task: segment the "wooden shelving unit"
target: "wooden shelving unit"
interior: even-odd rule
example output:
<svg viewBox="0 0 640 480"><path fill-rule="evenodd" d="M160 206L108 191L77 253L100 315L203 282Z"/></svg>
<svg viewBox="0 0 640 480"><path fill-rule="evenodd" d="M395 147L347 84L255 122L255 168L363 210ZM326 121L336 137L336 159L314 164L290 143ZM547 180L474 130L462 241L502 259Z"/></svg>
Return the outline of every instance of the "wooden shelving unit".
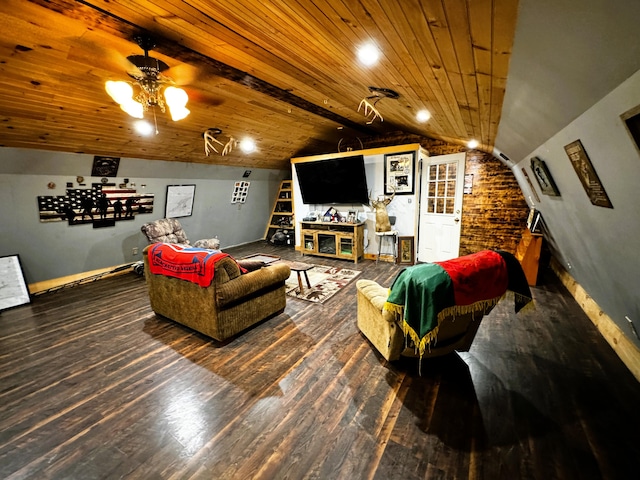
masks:
<svg viewBox="0 0 640 480"><path fill-rule="evenodd" d="M364 256L364 223L339 223L317 222L301 222L301 253L312 255L351 260L355 263Z"/></svg>
<svg viewBox="0 0 640 480"><path fill-rule="evenodd" d="M285 180L281 182L280 188L276 197L269 221L265 233L265 240L269 240L274 235L278 229L283 229L289 231L293 236L294 226L293 195L292 184L292 180Z"/></svg>

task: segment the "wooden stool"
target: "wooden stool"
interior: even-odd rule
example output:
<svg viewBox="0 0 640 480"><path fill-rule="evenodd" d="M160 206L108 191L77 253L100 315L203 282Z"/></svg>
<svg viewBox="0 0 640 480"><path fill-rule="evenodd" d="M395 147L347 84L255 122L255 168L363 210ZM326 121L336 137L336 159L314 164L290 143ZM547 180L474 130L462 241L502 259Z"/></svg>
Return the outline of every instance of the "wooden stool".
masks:
<svg viewBox="0 0 640 480"><path fill-rule="evenodd" d="M298 262L288 262L291 270L296 272L297 276L300 294L302 294L304 291L302 280L301 273L304 275L306 282L308 288L311 288L310 282L307 273L307 271L313 268L314 266L309 264Z"/></svg>

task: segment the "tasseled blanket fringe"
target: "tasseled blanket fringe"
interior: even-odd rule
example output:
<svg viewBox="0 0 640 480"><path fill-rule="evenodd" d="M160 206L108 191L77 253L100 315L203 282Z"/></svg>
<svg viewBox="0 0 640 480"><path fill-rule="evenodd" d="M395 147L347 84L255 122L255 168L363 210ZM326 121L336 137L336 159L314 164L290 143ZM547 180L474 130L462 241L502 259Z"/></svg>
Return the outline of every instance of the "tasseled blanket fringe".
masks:
<svg viewBox="0 0 640 480"><path fill-rule="evenodd" d="M404 306L385 302L383 309L395 314L398 319L403 332L405 336L405 342L409 339L412 341L420 358L421 359L427 349L436 343L440 325L446 317L451 316L454 318L459 315L472 314L481 310L486 312L487 309L496 305L504 296L479 301L469 305L456 305L446 308L439 312L437 318L438 324L429 332L420 339L415 330L408 324L404 318Z"/></svg>

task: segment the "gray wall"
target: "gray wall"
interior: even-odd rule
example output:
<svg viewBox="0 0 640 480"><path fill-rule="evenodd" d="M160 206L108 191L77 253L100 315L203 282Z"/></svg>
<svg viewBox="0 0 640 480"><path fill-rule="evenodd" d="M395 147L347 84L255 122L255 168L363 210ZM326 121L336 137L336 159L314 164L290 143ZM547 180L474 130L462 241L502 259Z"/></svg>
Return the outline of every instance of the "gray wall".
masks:
<svg viewBox="0 0 640 480"><path fill-rule="evenodd" d="M619 116L640 104L640 70L595 105L515 165L514 172L529 203L539 209L548 228L550 242L555 255L573 277L636 345L640 346L640 342L633 334L625 316L633 320L640 331L640 263L638 252L640 233L640 154ZM580 139L613 205L613 209L592 205L565 151L563 146ZM537 189L536 181L530 169L530 159L534 155L545 161L560 191L560 197L540 195L540 203L535 202L522 173L523 166Z"/></svg>
<svg viewBox="0 0 640 480"><path fill-rule="evenodd" d="M72 182L77 189L76 176L84 176L87 187L100 181L100 177L91 177L93 155L65 153L0 147L0 256L19 254L28 283L46 280L141 260L141 255L132 255L132 249L137 246L140 253L147 244L146 238L139 229L146 222L164 217L167 184L196 184L195 199L192 216L179 218L191 241L218 236L223 248L262 239L281 180L287 178L289 171L253 169L249 178L242 179L243 168L125 158L121 159L117 177L110 179L119 184L128 177L139 192L154 193L154 211L150 214L137 215L133 221L118 221L115 226L95 229L90 224L69 226L67 222L40 223L36 197L46 195L65 195L67 182ZM246 204L230 204L235 181L246 180L251 182ZM52 190L46 186L53 181L57 187Z"/></svg>

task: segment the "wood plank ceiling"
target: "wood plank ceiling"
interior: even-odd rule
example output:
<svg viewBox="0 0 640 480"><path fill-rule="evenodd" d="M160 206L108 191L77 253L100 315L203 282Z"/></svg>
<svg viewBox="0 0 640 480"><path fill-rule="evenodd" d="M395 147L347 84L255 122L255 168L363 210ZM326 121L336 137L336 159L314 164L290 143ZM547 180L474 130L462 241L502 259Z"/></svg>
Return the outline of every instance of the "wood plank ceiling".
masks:
<svg viewBox="0 0 640 480"><path fill-rule="evenodd" d="M238 0L234 1L198 0L3 0L0 4L0 145L104 155L263 168L287 168L290 157L339 151L340 141L398 132L413 133L459 143L476 138L484 149L491 152L499 123L517 15L517 0ZM142 136L133 131L133 122L104 91L106 80L128 80L126 56L143 53L133 38L142 33L151 34L157 42L150 55L169 64L168 75L188 91L190 116L176 123L166 114L156 111L158 135ZM221 128L220 139L253 137L258 150L248 156L237 148L227 155L205 155L203 133L208 128ZM393 89L400 98L380 98L375 105L384 119L372 121L358 108L362 99L373 94L369 87ZM365 67L356 60L357 49L367 42L374 42L381 51L381 59L375 66ZM425 108L433 115L427 123L418 123L415 113Z"/></svg>

